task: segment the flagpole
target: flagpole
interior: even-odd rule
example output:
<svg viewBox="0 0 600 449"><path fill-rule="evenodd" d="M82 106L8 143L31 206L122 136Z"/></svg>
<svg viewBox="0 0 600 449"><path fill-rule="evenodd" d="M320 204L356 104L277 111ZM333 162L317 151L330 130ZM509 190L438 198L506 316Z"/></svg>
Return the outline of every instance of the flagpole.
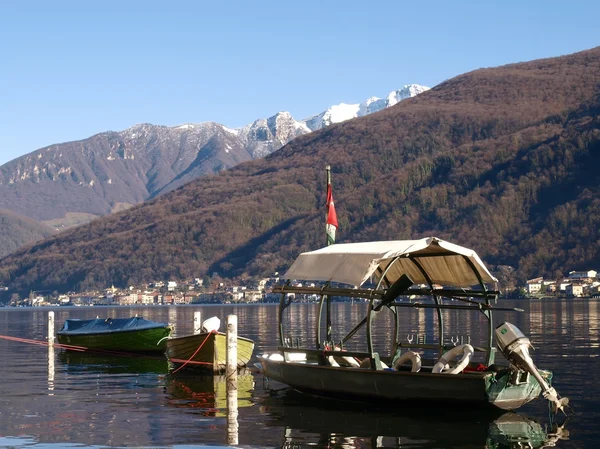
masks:
<svg viewBox="0 0 600 449"><path fill-rule="evenodd" d="M326 204L327 202L326 215L326 237L328 246L334 244L335 234L332 237L330 219L330 214L333 202L331 180L331 169L330 165L326 165L327 179L327 197ZM321 309L322 309L324 299L326 302L326 345L331 345L330 350L334 350L334 345L332 341L331 305L331 299L329 295L322 296Z"/></svg>
<svg viewBox="0 0 600 449"><path fill-rule="evenodd" d="M329 194L331 187L331 169L330 165L326 165L327 181L326 189L327 193L327 202L329 199ZM326 242L328 246L331 244L330 239L328 233L326 233ZM329 204L327 204L326 213L326 224L327 226L327 221L329 208Z"/></svg>
<svg viewBox="0 0 600 449"><path fill-rule="evenodd" d="M335 243L336 229L337 231L338 224L332 192L331 177L331 169L329 165L326 166L327 178L327 198L326 202L327 208L326 225L327 245L331 245Z"/></svg>

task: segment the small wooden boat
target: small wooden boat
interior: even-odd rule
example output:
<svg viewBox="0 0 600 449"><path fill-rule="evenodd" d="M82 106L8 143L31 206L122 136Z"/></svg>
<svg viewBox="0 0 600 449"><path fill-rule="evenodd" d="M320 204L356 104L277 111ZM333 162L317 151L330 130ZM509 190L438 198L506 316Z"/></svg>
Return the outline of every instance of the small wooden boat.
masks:
<svg viewBox="0 0 600 449"><path fill-rule="evenodd" d="M552 372L536 368L528 352L531 343L515 325L504 323L494 329L492 317L493 310L522 311L518 309L497 307L495 303L499 294L497 282L474 251L433 237L416 240L338 244L301 254L283 277L288 283L273 288L273 292L281 294L279 317L279 351L259 355L260 366L265 376L288 385L294 389L311 395L373 403L405 401L440 401L454 404L485 405L514 410L541 395L550 401L555 410L563 410L568 403L568 398L561 398L551 385ZM295 335L285 328L284 312L294 301L294 294L317 294L322 298L317 308L317 324L312 342ZM480 314L486 323L486 338L479 345L459 344L448 338L442 310L450 310ZM329 311L332 296L367 299L369 303L366 316L341 340L333 341L334 315ZM430 308L437 311L437 331L433 341L401 340L400 318L403 308ZM380 353L375 350L374 336L378 313L386 308L391 311L395 328L388 336L390 353ZM366 329L366 351L350 350L354 337L364 325ZM323 286L305 287L292 284L293 280L325 281ZM497 363L494 341L505 358L504 363ZM371 280L377 284L366 289L364 284ZM463 304L443 302L449 298ZM409 299L413 296L420 299L414 302Z"/></svg>
<svg viewBox="0 0 600 449"><path fill-rule="evenodd" d="M201 333L177 337L169 337L166 341L166 355L168 359L177 369L181 367L223 373L226 369L226 361L227 335L218 331L219 319L214 317L204 322ZM254 347L254 342L246 337L237 336L237 359L238 369L246 367L252 355ZM212 325L207 327L207 322Z"/></svg>
<svg viewBox="0 0 600 449"><path fill-rule="evenodd" d="M161 323L148 320L138 316L125 319L115 319L111 318L103 319L98 318L90 320L67 319L62 328L56 335L59 344L65 345L65 349L128 352L164 353L166 345L165 337L171 333L171 328L168 323Z"/></svg>
<svg viewBox="0 0 600 449"><path fill-rule="evenodd" d="M178 337L171 337L166 340L166 354L168 359L176 368L185 365L185 368L192 368L223 373L226 369L226 357L227 337L225 333L217 332L203 332L201 333ZM247 366L253 352L254 346L254 342L250 339L238 336L237 343L237 347L238 369Z"/></svg>

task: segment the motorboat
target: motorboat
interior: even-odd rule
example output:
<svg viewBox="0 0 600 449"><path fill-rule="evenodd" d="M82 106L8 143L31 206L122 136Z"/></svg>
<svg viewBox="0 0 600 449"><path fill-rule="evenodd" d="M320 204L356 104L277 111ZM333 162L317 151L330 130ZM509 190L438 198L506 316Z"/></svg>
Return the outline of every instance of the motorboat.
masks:
<svg viewBox="0 0 600 449"><path fill-rule="evenodd" d="M273 293L280 293L278 346L276 351L260 354L258 366L267 378L283 383L298 391L316 396L371 403L440 401L453 404L490 406L506 410L514 410L542 395L550 402L554 410L565 410L569 399L560 397L552 385L552 371L537 368L529 353L531 342L516 326L506 321L495 327L492 317L494 311L522 311L517 308L506 308L496 305L499 298L498 282L474 250L434 237L415 240L384 241L336 244L300 254L283 277L286 282L273 288ZM285 313L294 302L296 295L319 295L316 325L311 341L306 341L285 327ZM405 308L433 309L436 316L435 340L401 340L400 318ZM479 314L485 324L484 341L477 342L453 340L444 320L445 310ZM367 302L367 312L342 339L334 341L332 330L336 328L335 315L330 311L333 298L359 298ZM394 322L393 331L387 333L389 352L383 353L374 340L380 315L383 310L391 311ZM360 329L366 340L361 351L351 348ZM299 285L303 281L321 282L314 286Z"/></svg>

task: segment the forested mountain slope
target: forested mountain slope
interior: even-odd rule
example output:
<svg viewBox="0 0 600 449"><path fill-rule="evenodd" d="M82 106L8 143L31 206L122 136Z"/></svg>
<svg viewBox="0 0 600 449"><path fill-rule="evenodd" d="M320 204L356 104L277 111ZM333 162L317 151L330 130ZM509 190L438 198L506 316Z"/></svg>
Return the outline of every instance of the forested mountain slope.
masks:
<svg viewBox="0 0 600 449"><path fill-rule="evenodd" d="M263 275L285 270L298 252L324 246L325 165L331 164L339 222L338 242L413 238L434 235L475 249L488 265L513 265L522 279L535 275L555 276L557 270L599 267L600 189L600 47L573 55L475 71L450 80L421 95L380 112L300 137L265 159L245 163L217 175L205 177L147 203L69 231L0 260L0 280L18 289L68 289L134 283L156 279L197 277L216 272L225 277Z"/></svg>
<svg viewBox="0 0 600 449"><path fill-rule="evenodd" d="M425 86L407 85L382 99L372 97L360 104L339 104L303 121L297 121L287 112L280 112L266 119L258 119L241 128L232 129L218 123L208 122L170 127L140 124L120 132L104 132L83 140L51 145L15 159L0 166L0 208L34 219L61 230L91 221L95 218L120 211L175 189L201 176L219 172L245 161L264 157L297 137L339 122L374 113L427 90ZM8 253L1 251L1 247L13 247L12 243L22 241L23 245L40 239L29 233L29 239L22 240L22 233L0 235L0 257Z"/></svg>
<svg viewBox="0 0 600 449"><path fill-rule="evenodd" d="M34 220L27 217L22 216L10 211L0 209L0 257L8 254L24 245L26 242L40 240L53 235L57 233L53 229Z"/></svg>

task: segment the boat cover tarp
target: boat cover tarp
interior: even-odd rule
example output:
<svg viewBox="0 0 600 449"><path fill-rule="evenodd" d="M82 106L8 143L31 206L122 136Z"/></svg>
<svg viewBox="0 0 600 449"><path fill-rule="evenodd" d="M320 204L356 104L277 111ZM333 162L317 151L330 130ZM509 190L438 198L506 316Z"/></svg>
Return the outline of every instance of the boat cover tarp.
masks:
<svg viewBox="0 0 600 449"><path fill-rule="evenodd" d="M434 237L417 240L385 241L339 244L332 245L313 251L300 254L283 277L294 280L315 280L337 282L355 286L359 286L372 277L377 281L383 271L390 286L405 273L416 284L429 284L428 280L418 267L419 263L433 284L444 286L469 287L479 284L478 274L484 283L496 283L497 279L491 274L474 251Z"/></svg>
<svg viewBox="0 0 600 449"><path fill-rule="evenodd" d="M103 319L98 318L90 320L70 319L65 320L63 327L59 333L64 334L78 335L133 331L167 327L168 323L161 323L148 320L141 317L134 317L123 319L115 319L111 318Z"/></svg>

